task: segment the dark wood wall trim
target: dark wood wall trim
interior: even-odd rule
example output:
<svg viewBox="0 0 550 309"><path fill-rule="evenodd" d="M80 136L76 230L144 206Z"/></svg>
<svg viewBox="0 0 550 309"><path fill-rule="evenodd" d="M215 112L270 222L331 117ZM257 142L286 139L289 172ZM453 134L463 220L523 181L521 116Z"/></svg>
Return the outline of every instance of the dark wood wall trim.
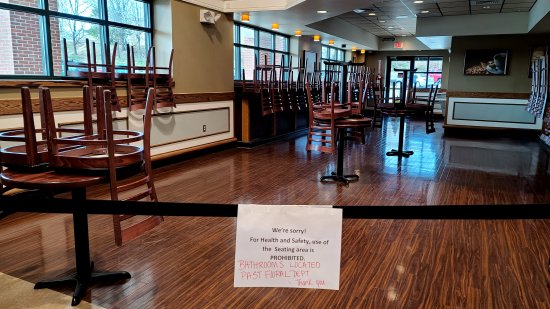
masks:
<svg viewBox="0 0 550 309"><path fill-rule="evenodd" d="M223 92L221 93L183 93L175 94L175 99L176 103L196 103L204 102L227 101L232 101L235 95L234 92Z"/></svg>
<svg viewBox="0 0 550 309"><path fill-rule="evenodd" d="M175 94L176 103L197 103L204 102L227 101L232 101L234 97L234 92L228 92L226 93L207 93L185 94ZM69 98L52 98L53 107L55 112L64 111L74 111L82 109L82 98L76 97L71 97ZM20 99L8 99L4 100L0 100L0 116L5 115L10 115L21 114L21 103ZM39 112L39 104L38 99L33 99L33 112ZM126 107L126 96L119 96L121 107Z"/></svg>
<svg viewBox="0 0 550 309"><path fill-rule="evenodd" d="M529 93L507 93L485 92L472 92L452 91L448 91L446 95L447 98L452 97L475 98L486 98L509 99L528 99L530 95Z"/></svg>
<svg viewBox="0 0 550 309"><path fill-rule="evenodd" d="M87 80L0 80L0 88L20 88L25 86L28 87L81 87L87 84ZM116 84L117 87L126 87L126 81L117 81Z"/></svg>
<svg viewBox="0 0 550 309"><path fill-rule="evenodd" d="M52 98L52 102L53 108L55 112L66 111L75 111L82 110L83 103L82 98L78 97L71 97L69 98ZM9 99L7 100L0 100L0 116L21 114L21 99ZM32 99L33 108L33 112L38 113L39 111L39 99ZM121 107L126 107L126 97L119 97Z"/></svg>

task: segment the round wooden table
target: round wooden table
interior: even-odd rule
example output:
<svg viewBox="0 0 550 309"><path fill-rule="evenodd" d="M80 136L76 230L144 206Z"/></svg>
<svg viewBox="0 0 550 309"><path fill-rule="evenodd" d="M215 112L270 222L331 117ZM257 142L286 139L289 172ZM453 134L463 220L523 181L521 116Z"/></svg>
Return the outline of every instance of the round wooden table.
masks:
<svg viewBox="0 0 550 309"><path fill-rule="evenodd" d="M79 207L76 201L73 213L74 236L75 248L76 273L68 277L50 280L38 281L33 288L37 289L46 288L71 284L75 285L72 301L72 305L74 306L79 304L87 289L91 283L105 283L118 281L131 278L130 274L124 271L114 272L93 272L93 263L90 259L88 225L87 214L83 208ZM101 176L69 174L51 171L36 173L8 169L0 172L0 177L2 184L9 188L56 190L70 190L72 194L72 199L77 201L86 199L86 188L93 185L106 182L108 178Z"/></svg>

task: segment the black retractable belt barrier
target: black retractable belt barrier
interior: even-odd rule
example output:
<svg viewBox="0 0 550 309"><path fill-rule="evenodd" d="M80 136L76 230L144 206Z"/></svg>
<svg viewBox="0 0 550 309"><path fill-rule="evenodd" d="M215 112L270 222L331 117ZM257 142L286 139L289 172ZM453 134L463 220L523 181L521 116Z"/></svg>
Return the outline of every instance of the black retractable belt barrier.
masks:
<svg viewBox="0 0 550 309"><path fill-rule="evenodd" d="M0 211L15 212L60 213L73 213L74 207L83 207L86 214L118 214L141 215L179 216L230 217L237 217L238 204L230 204L183 203L165 202L132 202L126 201L92 200L78 201L78 206L70 199L0 196ZM442 220L455 219L483 219L487 220L510 219L550 219L550 205L544 204L528 204L526 205L461 205L439 206L333 206L343 209L343 218L368 219L436 219Z"/></svg>

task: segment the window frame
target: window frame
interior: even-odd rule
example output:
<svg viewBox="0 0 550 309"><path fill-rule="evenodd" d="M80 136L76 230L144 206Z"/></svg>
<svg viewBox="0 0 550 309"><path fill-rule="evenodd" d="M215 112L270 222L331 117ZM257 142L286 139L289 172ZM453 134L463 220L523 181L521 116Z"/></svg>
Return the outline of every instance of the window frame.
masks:
<svg viewBox="0 0 550 309"><path fill-rule="evenodd" d="M287 63L290 56L290 36L282 33L247 24L238 22L234 22L234 60L233 77L236 82L242 80L241 48L248 48L254 50L254 54L260 62L260 51L265 51L273 54L273 58L277 54L285 54L285 64ZM241 44L240 39L241 29L242 27L254 30L255 36L254 45ZM272 49L261 47L259 48L260 32L268 33L272 35L271 40ZM286 51L278 50L276 48L276 36L283 36L286 40ZM273 59L273 61L277 61L277 59ZM249 81L254 79L250 78Z"/></svg>
<svg viewBox="0 0 550 309"><path fill-rule="evenodd" d="M111 48L109 28L114 27L124 28L137 31L142 31L146 33L146 45L151 46L154 39L154 23L153 0L134 0L147 4L149 16L146 21L147 27L138 26L111 21L108 18L107 0L99 0L100 10L99 17L95 18L69 14L51 10L49 4L50 0L38 0L38 8L8 3L0 2L0 10L16 11L33 14L38 16L40 27L44 32L41 36L42 51L43 57L43 64L45 71L45 75L0 75L0 80L81 80L84 78L73 77L69 77L61 75L55 75L53 56L52 40L50 24L52 18L61 18L96 24L100 25L100 35L101 41L106 43L108 47L106 57L110 58Z"/></svg>
<svg viewBox="0 0 550 309"><path fill-rule="evenodd" d="M325 65L325 61L330 62L345 62L345 50L331 45L322 44L321 50L320 61L320 65L321 73L324 79ZM324 57L322 52L323 48L327 48L327 54L328 58ZM336 58L330 58L331 50L335 50L334 51L336 55ZM338 56L341 52L342 58L342 60L338 59Z"/></svg>
<svg viewBox="0 0 550 309"><path fill-rule="evenodd" d="M334 46L322 44L322 48L327 48L327 52L328 58L322 56L322 49L321 51L321 55L320 59L322 63L325 61L330 61L328 62L335 61L340 61L344 62L345 60L345 50ZM330 55L331 49L335 51L336 55L336 58L331 58ZM340 52L342 56L342 59L337 59Z"/></svg>
<svg viewBox="0 0 550 309"><path fill-rule="evenodd" d="M439 74L443 75L443 68L444 60L443 56L415 56L414 55L412 64L413 68L416 66L416 62L418 58L427 58L427 60L426 71L418 71L413 74L420 74L425 75L426 79L425 85L421 85L421 89L428 89L428 85L429 77L430 74ZM441 71L440 72L434 71L430 71L430 62L433 57L435 62L436 61L442 61ZM438 83L433 83L433 85L437 84ZM440 81L443 78L441 77Z"/></svg>

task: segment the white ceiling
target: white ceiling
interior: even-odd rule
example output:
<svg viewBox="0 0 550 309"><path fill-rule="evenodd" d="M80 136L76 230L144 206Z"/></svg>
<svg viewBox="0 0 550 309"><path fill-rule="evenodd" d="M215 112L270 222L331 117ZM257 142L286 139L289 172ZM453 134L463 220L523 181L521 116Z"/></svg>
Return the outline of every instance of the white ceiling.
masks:
<svg viewBox="0 0 550 309"><path fill-rule="evenodd" d="M487 14L493 18L501 16L500 20L507 20L506 13L527 14L534 7L545 6L548 0L525 0L425 0L421 3L414 3L416 0L180 0L226 12L235 12L234 16L235 20L240 21L241 12L249 11L250 15L250 24L271 30L271 23L279 23L279 32L293 36L295 30L301 30L304 35L321 34L323 43L327 44L328 40L335 40L335 46L345 44L349 47L356 46L361 49L377 50L379 45L379 37L414 37L417 32L417 22L454 16L455 18L466 15L471 17ZM451 33L438 33L439 43L430 45L430 49L437 46L446 46L441 42L447 42ZM326 14L318 14L318 10L326 10ZM366 10L361 13L353 12L358 9ZM422 43L429 42L424 37ZM482 30L479 34L485 34ZM438 39L434 37L433 41Z"/></svg>
<svg viewBox="0 0 550 309"><path fill-rule="evenodd" d="M414 3L416 0L386 0L384 1L374 1L368 5L360 8L365 10L361 13L357 13L353 11L342 14L336 17L344 20L378 36L399 36L406 35L408 36L416 34L416 18L424 18L463 15L494 14L516 12L528 12L538 0L425 0L421 3Z"/></svg>

